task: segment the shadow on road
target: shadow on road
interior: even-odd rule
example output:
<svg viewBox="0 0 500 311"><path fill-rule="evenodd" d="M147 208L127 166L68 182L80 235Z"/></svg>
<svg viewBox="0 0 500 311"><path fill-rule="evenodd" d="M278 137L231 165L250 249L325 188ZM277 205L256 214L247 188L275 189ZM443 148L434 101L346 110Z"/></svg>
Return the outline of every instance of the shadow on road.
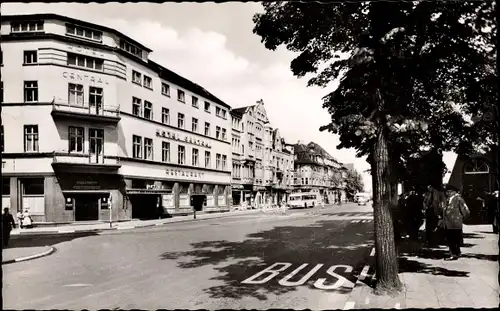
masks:
<svg viewBox="0 0 500 311"><path fill-rule="evenodd" d="M11 236L9 243L9 248L16 248L35 247L42 246L53 245L69 241L80 238L98 235L94 232L82 232L80 233L58 234L35 235L33 234L19 235Z"/></svg>
<svg viewBox="0 0 500 311"><path fill-rule="evenodd" d="M159 257L164 260L178 260L178 266L185 269L191 269L214 264L214 270L218 272L216 277L211 279L223 283L203 290L213 298L226 298L241 299L245 297L251 297L261 300L267 300L268 295L272 294L277 295L296 290L296 286L281 286L278 281L304 264L308 264L288 281L298 281L318 264L325 264L303 286L316 289L313 285L318 278L326 278L329 284L336 282L336 278L327 274L326 270L334 265L352 265L355 271L346 274L342 269L334 271L355 283L355 275L362 267L369 254L370 249L366 246L371 245L373 234L373 224L353 224L346 227L339 221L331 220L326 220L303 226L283 226L247 235L247 240L237 242L225 241L210 241L191 244L193 250L182 252L166 252ZM240 283L273 264L278 262L291 263L290 267L268 282L257 285ZM341 287L335 291L341 293L346 291ZM265 275L258 278L263 279Z"/></svg>

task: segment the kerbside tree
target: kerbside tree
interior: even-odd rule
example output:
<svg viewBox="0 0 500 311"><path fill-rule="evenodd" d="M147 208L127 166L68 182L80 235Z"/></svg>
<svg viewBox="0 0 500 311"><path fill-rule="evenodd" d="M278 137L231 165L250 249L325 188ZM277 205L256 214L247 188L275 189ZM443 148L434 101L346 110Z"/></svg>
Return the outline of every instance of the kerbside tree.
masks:
<svg viewBox="0 0 500 311"><path fill-rule="evenodd" d="M373 181L376 255L377 287L380 291L399 289L398 264L389 205L397 178L397 171L404 167L402 159L427 148L434 148L439 151L463 148L462 144L470 142L471 126L462 118L465 107L463 95L469 83L483 72L486 63L482 47L476 43L489 17L485 12L491 11L491 5L483 2L352 2L332 4L285 2L262 3L266 12L254 16L254 33L258 34L267 48L273 50L282 44L291 51L300 53L291 63L292 72L299 77L314 73L307 85L329 86L335 79L340 79L339 86L324 97L324 106L332 117L332 122L325 128L340 135L341 147L355 147L360 154L368 155ZM339 53L349 53L349 57L342 59Z"/></svg>

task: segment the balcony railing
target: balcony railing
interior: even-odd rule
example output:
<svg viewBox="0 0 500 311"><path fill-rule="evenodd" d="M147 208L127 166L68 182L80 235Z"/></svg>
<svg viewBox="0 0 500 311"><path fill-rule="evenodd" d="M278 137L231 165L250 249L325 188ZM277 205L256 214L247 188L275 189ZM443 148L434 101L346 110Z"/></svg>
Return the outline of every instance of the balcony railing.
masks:
<svg viewBox="0 0 500 311"><path fill-rule="evenodd" d="M120 106L104 105L83 105L69 104L53 103L52 116L57 117L74 118L86 120L96 120L114 124L118 123L121 119L120 114Z"/></svg>
<svg viewBox="0 0 500 311"><path fill-rule="evenodd" d="M52 165L54 169L59 169L66 172L72 171L86 173L90 171L100 173L116 173L121 166L117 157L102 155L78 153L58 152L54 152Z"/></svg>

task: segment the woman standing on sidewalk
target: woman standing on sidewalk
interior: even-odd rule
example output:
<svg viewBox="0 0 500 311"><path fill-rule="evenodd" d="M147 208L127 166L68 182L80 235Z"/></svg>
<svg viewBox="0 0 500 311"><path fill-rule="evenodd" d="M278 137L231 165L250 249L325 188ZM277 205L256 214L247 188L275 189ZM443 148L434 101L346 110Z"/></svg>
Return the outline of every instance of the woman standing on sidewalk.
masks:
<svg viewBox="0 0 500 311"><path fill-rule="evenodd" d="M448 199L447 203L444 209L442 219L441 218L442 225L446 231L446 237L449 245L451 256L444 260L456 260L460 257L461 253L460 247L461 245L463 221L471 214L463 198L459 194L457 188L451 185L446 185L445 189Z"/></svg>

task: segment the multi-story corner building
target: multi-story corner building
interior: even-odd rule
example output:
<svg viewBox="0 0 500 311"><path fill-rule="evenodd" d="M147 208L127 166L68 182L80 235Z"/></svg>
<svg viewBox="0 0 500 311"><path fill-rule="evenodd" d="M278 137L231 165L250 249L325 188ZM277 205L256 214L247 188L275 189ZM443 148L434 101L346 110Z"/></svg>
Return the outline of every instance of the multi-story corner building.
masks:
<svg viewBox="0 0 500 311"><path fill-rule="evenodd" d="M230 107L200 86L148 59L150 49L114 29L54 14L30 15L2 16L1 26L2 68L2 175L3 188L2 207L10 206L12 212L29 209L35 221L46 222L66 222L86 220L120 220L158 217L158 213L183 214L191 212L190 195L203 193L207 195L206 210L228 210L231 176Z"/></svg>
<svg viewBox="0 0 500 311"><path fill-rule="evenodd" d="M330 204L345 201L346 197L345 188L346 168L320 146L312 141L306 145L299 141L296 145L292 145L295 152L294 165L295 172L294 177L294 192L318 192L324 199L326 204Z"/></svg>
<svg viewBox="0 0 500 311"><path fill-rule="evenodd" d="M235 109L230 112L233 119L232 139L233 145L233 172L232 197L234 205L259 206L263 204L275 204L286 200L286 193L291 191L293 164L293 153L284 148L284 140L280 135L278 129L273 129L267 117L263 101L261 100L255 105Z"/></svg>

